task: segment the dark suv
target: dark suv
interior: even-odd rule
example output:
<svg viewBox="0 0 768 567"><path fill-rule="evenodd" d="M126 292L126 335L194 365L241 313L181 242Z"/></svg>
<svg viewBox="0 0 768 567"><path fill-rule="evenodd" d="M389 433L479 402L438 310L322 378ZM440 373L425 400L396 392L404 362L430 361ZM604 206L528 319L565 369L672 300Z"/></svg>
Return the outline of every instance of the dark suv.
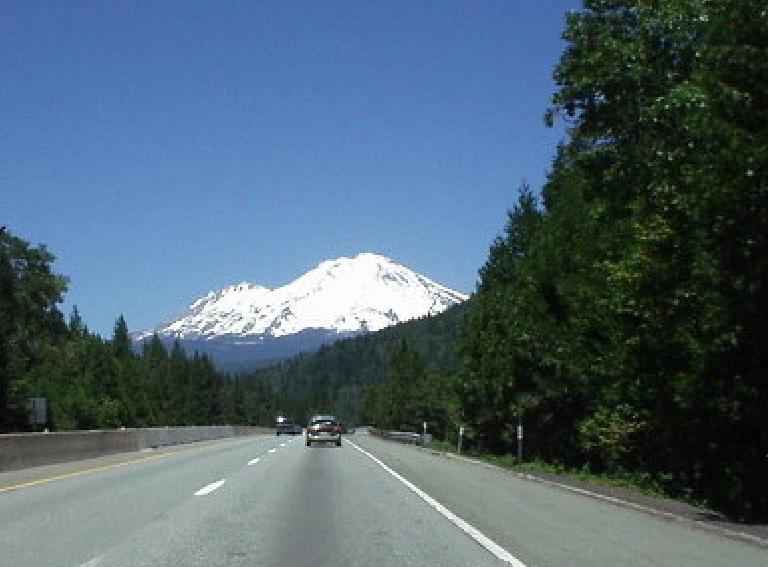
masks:
<svg viewBox="0 0 768 567"><path fill-rule="evenodd" d="M341 435L342 431L340 425L335 417L330 415L317 415L312 417L306 430L306 445L310 447L312 443L320 442L321 443L333 443L337 446L341 446Z"/></svg>

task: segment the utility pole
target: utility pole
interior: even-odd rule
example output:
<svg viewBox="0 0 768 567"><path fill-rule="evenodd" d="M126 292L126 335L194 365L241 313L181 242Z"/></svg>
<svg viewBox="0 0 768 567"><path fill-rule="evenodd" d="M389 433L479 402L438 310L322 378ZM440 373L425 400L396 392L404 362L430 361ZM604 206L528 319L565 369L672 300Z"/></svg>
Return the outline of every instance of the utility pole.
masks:
<svg viewBox="0 0 768 567"><path fill-rule="evenodd" d="M457 451L458 449L458 454L461 454L462 448L462 439L464 431L464 427L460 425L459 430L458 444Z"/></svg>

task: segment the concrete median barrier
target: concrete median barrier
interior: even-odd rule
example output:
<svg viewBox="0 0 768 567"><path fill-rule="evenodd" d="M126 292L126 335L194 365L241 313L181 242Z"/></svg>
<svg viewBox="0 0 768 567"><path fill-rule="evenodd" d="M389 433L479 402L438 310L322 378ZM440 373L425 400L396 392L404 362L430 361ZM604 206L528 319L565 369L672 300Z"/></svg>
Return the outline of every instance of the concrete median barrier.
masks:
<svg viewBox="0 0 768 567"><path fill-rule="evenodd" d="M0 435L0 471L13 470L55 463L92 458L113 453L136 451L138 447L138 436L135 430L110 431L108 430L44 433L28 433Z"/></svg>
<svg viewBox="0 0 768 567"><path fill-rule="evenodd" d="M186 426L184 427L169 427L147 428L138 429L138 449L157 447L189 443L199 441L203 441L235 436L234 426Z"/></svg>
<svg viewBox="0 0 768 567"><path fill-rule="evenodd" d="M265 434L269 434L274 435L276 431L274 427L250 426L238 425L233 426L234 430L234 435L237 437L243 436Z"/></svg>
<svg viewBox="0 0 768 567"><path fill-rule="evenodd" d="M98 457L115 453L132 452L150 448L182 444L231 437L273 433L274 429L261 427L221 425L223 426L198 426L164 427L112 430L75 431L68 432L0 434L0 472L57 463Z"/></svg>

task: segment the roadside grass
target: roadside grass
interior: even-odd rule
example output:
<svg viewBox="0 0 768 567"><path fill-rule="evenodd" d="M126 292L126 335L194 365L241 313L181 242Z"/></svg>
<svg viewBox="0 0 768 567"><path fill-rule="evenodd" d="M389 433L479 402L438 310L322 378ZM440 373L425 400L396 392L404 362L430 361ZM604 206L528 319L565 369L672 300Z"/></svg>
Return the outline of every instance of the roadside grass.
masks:
<svg viewBox="0 0 768 567"><path fill-rule="evenodd" d="M673 494L664 488L662 484L648 473L634 472L624 472L600 473L591 471L588 466L580 469L566 467L560 463L552 463L539 460L526 461L519 465L515 454L505 454L499 455L481 452L474 450L463 451L464 455L484 461L494 465L523 472L556 474L586 482L630 489L650 496L673 499L700 507L706 507L706 502L695 498L690 493L678 494ZM457 453L456 445L448 442L440 441L434 441L425 445L427 448L444 452Z"/></svg>
<svg viewBox="0 0 768 567"><path fill-rule="evenodd" d="M456 445L445 441L433 440L432 442L425 444L425 447L431 449L444 452L451 452L456 453L457 449Z"/></svg>

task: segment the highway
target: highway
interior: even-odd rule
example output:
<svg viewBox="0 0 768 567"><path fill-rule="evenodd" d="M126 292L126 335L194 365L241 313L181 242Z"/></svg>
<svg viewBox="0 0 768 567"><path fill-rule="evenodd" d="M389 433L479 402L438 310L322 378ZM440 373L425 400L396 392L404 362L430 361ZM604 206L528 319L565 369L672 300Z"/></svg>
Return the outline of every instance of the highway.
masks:
<svg viewBox="0 0 768 567"><path fill-rule="evenodd" d="M767 566L768 549L542 484L521 479L514 475L364 435L346 437L342 447L305 447L302 438L259 436L196 444L181 448L113 457L0 475L0 566L224 566L389 566L418 565L453 566L522 565L649 566Z"/></svg>

